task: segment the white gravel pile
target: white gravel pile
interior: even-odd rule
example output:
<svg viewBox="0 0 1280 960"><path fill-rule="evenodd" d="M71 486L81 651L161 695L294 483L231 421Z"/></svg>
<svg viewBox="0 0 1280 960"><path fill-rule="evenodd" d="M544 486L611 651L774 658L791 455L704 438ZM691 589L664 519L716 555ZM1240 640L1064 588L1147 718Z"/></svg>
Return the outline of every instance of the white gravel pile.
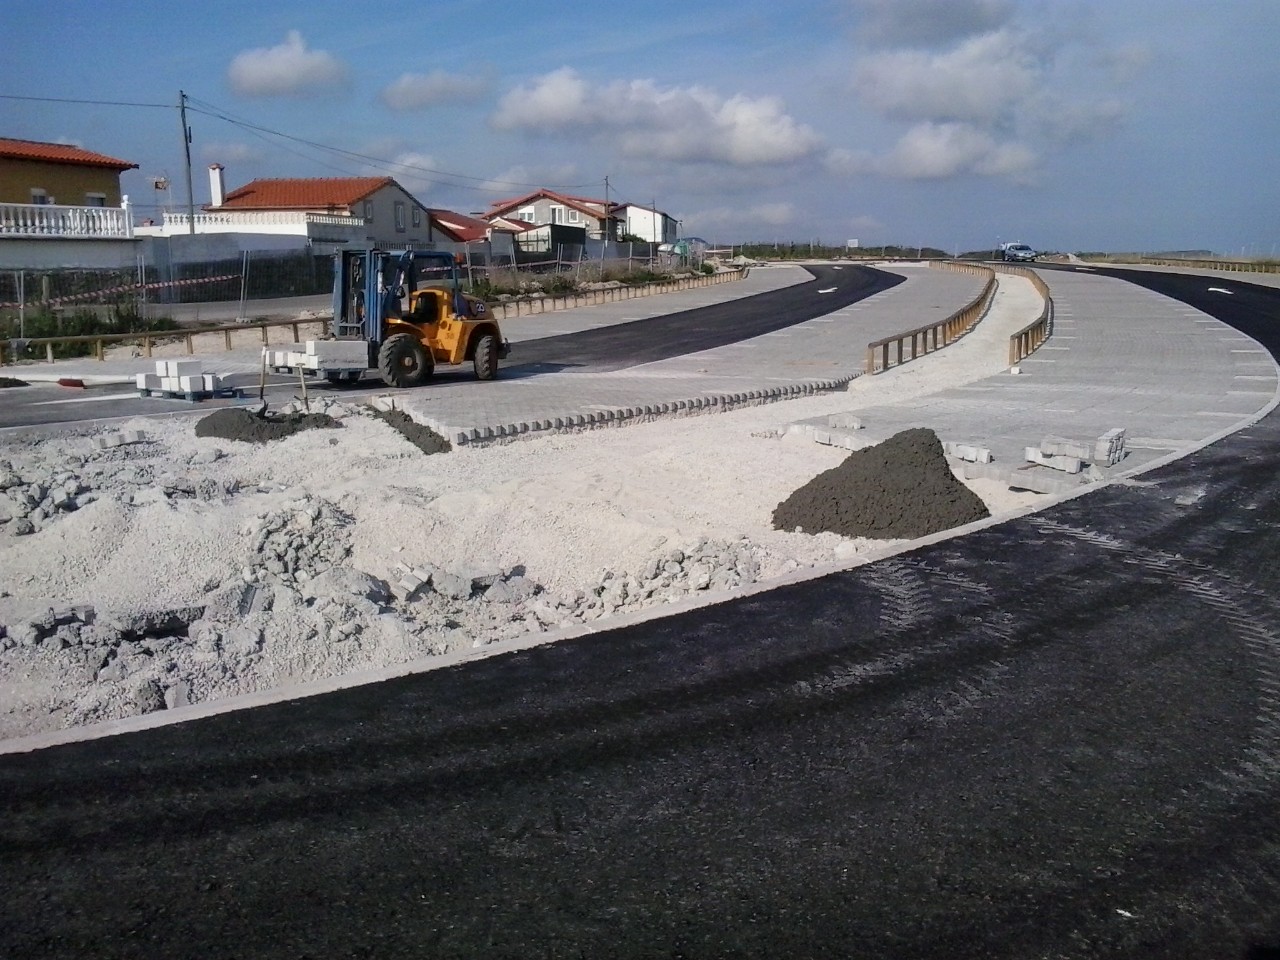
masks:
<svg viewBox="0 0 1280 960"><path fill-rule="evenodd" d="M967 383L1002 370L1008 333L1039 311L1039 302L1017 288L1001 296L1021 296L945 352L880 376L856 380L846 392L703 416L425 455L368 408L332 403L326 409L340 427L308 430L263 445L195 437L194 419L133 420L109 429L7 441L0 477L0 739L128 716L448 653L701 596L712 599L807 568L852 561L885 543L773 530L770 515L781 500L847 455L845 451L782 435L788 423ZM970 484L996 516L1021 508L1036 498L977 480Z"/></svg>

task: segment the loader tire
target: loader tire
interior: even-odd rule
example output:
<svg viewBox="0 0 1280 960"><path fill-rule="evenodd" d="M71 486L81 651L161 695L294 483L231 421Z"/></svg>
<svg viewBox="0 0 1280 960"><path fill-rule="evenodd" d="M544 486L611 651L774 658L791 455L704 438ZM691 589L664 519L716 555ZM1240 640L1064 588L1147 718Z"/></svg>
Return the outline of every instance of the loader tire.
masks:
<svg viewBox="0 0 1280 960"><path fill-rule="evenodd" d="M477 379L482 380L491 380L497 377L499 359L498 354L498 343L496 337L489 335L482 335L477 342L473 359L474 368Z"/></svg>
<svg viewBox="0 0 1280 960"><path fill-rule="evenodd" d="M409 334L392 335L382 343L378 355L378 367L381 378L387 385L400 388L422 386L433 373L433 359L416 338Z"/></svg>

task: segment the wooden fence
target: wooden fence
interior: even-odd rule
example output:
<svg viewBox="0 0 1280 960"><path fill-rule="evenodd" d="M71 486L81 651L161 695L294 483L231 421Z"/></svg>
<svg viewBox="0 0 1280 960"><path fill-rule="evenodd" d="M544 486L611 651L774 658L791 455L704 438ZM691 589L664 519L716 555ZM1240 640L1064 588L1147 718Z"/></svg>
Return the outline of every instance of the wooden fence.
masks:
<svg viewBox="0 0 1280 960"><path fill-rule="evenodd" d="M950 261L931 261L931 266L983 276L987 278L980 294L958 311L940 321L886 337L868 344L864 368L866 373L875 374L943 348L968 332L987 311L996 288L995 270L988 266Z"/></svg>

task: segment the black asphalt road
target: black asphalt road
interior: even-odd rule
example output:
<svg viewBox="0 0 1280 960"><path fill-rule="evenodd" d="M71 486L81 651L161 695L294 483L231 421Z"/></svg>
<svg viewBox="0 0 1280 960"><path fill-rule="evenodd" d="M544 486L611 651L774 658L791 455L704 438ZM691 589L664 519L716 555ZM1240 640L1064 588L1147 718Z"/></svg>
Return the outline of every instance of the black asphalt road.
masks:
<svg viewBox="0 0 1280 960"><path fill-rule="evenodd" d="M849 264L805 266L815 279L797 285L720 304L586 331L520 342L513 352L511 367L552 366L596 372L619 369L711 349L770 333L832 312L904 282L904 277L867 267Z"/></svg>
<svg viewBox="0 0 1280 960"><path fill-rule="evenodd" d="M1272 416L1176 464L1019 520L841 574L574 641L340 693L0 760L0 957L489 957L1266 958L1280 948L1280 505L1280 417ZM1278 350L1280 292L1254 288L1203 305ZM1201 298L1200 278L1142 278Z"/></svg>
<svg viewBox="0 0 1280 960"><path fill-rule="evenodd" d="M808 268L816 279L792 287L718 305L571 334L520 342L513 347L511 359L503 365L509 375L527 375L550 371L597 372L615 370L737 342L821 316L903 282L903 277L851 264L843 267L821 266ZM135 389L125 386L97 387L84 390L48 385L0 390L0 428L60 424L162 413L182 414L200 412L244 401L207 400L195 405L179 399L139 398ZM268 401L282 405L300 392L297 381L289 377L271 376ZM364 392L313 381L308 388L320 394L340 390L346 397L366 396L386 390L379 381L367 381ZM240 375L228 378L229 385L245 387L246 395L256 400L258 376ZM437 378L472 377L469 366L464 371L441 370Z"/></svg>

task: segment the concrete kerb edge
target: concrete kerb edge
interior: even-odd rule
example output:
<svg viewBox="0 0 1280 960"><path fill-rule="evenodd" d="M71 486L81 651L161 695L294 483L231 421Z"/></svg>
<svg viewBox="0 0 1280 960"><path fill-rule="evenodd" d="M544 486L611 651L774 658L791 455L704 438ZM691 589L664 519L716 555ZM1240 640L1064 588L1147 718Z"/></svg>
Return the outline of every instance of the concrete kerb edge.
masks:
<svg viewBox="0 0 1280 960"><path fill-rule="evenodd" d="M505 443L532 436L587 432L595 429L620 427L658 420L725 412L737 409L841 390L860 375L860 371L838 377L731 392L721 392L648 403L637 403L627 406L608 406L584 413L563 413L526 420L475 426L449 424L414 413L410 408L401 408L403 412L455 443L475 447Z"/></svg>

